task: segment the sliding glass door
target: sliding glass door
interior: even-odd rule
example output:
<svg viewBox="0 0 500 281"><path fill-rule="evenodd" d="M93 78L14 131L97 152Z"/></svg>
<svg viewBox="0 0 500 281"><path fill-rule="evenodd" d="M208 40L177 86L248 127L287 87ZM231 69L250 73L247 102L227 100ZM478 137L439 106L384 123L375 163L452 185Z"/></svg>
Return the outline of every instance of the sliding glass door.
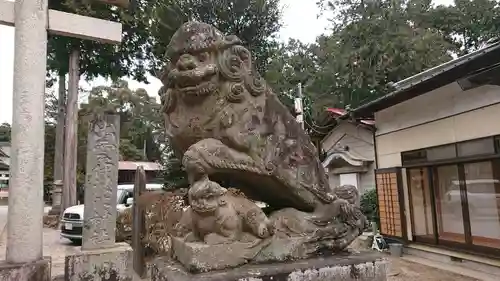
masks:
<svg viewBox="0 0 500 281"><path fill-rule="evenodd" d="M409 168L407 172L411 209L412 229L414 241L446 245L463 245L468 249L475 248L479 249L486 248L500 249L500 159L486 161L418 168Z"/></svg>
<svg viewBox="0 0 500 281"><path fill-rule="evenodd" d="M464 200L460 185L458 165L447 165L447 166L412 168L408 170L408 178L411 202L412 225L413 235L416 241L435 243L442 241L465 243L465 226L463 212Z"/></svg>
<svg viewBox="0 0 500 281"><path fill-rule="evenodd" d="M467 201L467 208L469 212L471 233L471 243L474 245L500 249L500 160L487 161L464 164L464 170L466 187Z"/></svg>
<svg viewBox="0 0 500 281"><path fill-rule="evenodd" d="M408 170L408 178L410 193L412 212L412 232L415 240L425 242L434 242L435 238L433 208L433 198L429 178L428 168L413 168Z"/></svg>
<svg viewBox="0 0 500 281"><path fill-rule="evenodd" d="M465 205L466 199L460 185L459 172L458 165L447 165L433 168L433 181L434 187L435 203L438 238L439 240L452 242L465 243L465 233L464 212L463 208Z"/></svg>

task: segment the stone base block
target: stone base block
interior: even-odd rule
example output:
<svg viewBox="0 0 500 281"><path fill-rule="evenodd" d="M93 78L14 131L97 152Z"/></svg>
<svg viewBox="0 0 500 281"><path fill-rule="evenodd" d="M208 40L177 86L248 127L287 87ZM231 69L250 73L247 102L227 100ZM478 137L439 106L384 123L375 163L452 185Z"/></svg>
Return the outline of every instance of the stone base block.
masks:
<svg viewBox="0 0 500 281"><path fill-rule="evenodd" d="M52 215L48 214L43 216L43 224L45 228L50 228L57 229L59 225L59 215Z"/></svg>
<svg viewBox="0 0 500 281"><path fill-rule="evenodd" d="M66 256L65 263L65 281L85 281L89 280L98 281L132 281L133 275L133 254L132 249L127 243L118 243L112 248L93 250L81 250L71 255Z"/></svg>
<svg viewBox="0 0 500 281"><path fill-rule="evenodd" d="M367 252L366 253L348 254L339 254L339 255L279 263L261 264L249 264L236 268L226 270L214 271L203 273L193 274L189 272L181 265L177 262L167 257L158 258L153 262L151 276L151 281L286 281L290 280L297 281L321 281L325 280L346 281L387 281L388 261L377 253Z"/></svg>
<svg viewBox="0 0 500 281"><path fill-rule="evenodd" d="M201 243L187 243L178 238L172 237L172 248L174 257L190 272L204 272L221 269L236 267L247 263L260 251L262 247L252 247L253 243L247 243L237 242L226 244L209 245Z"/></svg>
<svg viewBox="0 0 500 281"><path fill-rule="evenodd" d="M51 281L51 257L46 257L43 259L35 262L27 263L14 264L4 261L0 261L0 281L10 281L14 280L33 281Z"/></svg>

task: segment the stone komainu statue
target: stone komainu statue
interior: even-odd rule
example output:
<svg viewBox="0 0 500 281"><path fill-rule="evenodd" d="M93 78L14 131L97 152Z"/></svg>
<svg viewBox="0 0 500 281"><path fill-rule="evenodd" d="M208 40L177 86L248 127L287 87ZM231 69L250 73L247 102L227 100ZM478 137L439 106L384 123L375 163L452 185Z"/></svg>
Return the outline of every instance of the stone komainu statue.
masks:
<svg viewBox="0 0 500 281"><path fill-rule="evenodd" d="M183 25L174 35L168 49L169 64L161 78L164 87L161 92L164 108L166 129L170 136L175 150L184 156L183 163L192 177L198 174L219 174L223 177L229 175L241 181L239 185L248 193L275 203L310 211L317 206L331 201L327 194L331 191L326 178L315 148L309 138L286 108L254 69L250 53L236 36L225 36L211 25L195 22L190 22Z"/></svg>
<svg viewBox="0 0 500 281"><path fill-rule="evenodd" d="M360 232L359 207L338 196L329 185L315 148L310 139L287 109L255 70L250 52L236 36L226 36L211 25L198 22L187 22L172 37L167 53L168 63L160 78L164 85L160 91L165 119L165 126L175 152L181 157L192 186L201 181L206 182L196 186L210 186L207 179L225 182L237 187L251 198L264 201L277 211L269 216L269 227L268 236L292 237L298 235L311 238L307 242L316 245L310 249L311 254L325 247L334 250L344 249ZM326 239L330 242L319 245L313 242ZM257 239L267 238L256 234ZM205 194L198 189L197 194Z"/></svg>

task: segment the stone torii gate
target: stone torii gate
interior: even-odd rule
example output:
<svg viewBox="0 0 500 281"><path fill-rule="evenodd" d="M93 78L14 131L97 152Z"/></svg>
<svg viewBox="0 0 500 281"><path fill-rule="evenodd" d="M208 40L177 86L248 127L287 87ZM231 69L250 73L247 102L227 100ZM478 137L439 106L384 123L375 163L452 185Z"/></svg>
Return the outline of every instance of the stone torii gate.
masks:
<svg viewBox="0 0 500 281"><path fill-rule="evenodd" d="M119 23L48 9L48 0L15 0L17 1L0 0L0 24L15 27L15 43L13 89L12 152L12 163L10 167L9 202L7 240L6 261L0 262L0 280L10 280L45 281L50 279L50 260L43 258L43 188L44 166L44 103L47 54L47 32L54 34L114 44L121 43L122 25ZM119 6L128 6L128 0L96 0Z"/></svg>

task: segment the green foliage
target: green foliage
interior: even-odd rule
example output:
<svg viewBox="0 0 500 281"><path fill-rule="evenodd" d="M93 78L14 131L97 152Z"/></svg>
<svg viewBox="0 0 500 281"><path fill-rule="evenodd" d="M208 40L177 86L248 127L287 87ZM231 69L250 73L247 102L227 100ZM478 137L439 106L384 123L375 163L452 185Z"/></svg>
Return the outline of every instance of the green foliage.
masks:
<svg viewBox="0 0 500 281"><path fill-rule="evenodd" d="M302 85L306 85L311 81L315 79L315 76L318 70L317 59L315 52L315 46L305 44L297 40L291 39L285 44L280 44L271 57L265 77L267 81L271 86L275 92L279 94L281 101L291 109L293 108L293 99L297 94L297 87L298 83L302 83Z"/></svg>
<svg viewBox="0 0 500 281"><path fill-rule="evenodd" d="M366 216L369 221L372 221L377 223L377 225L380 225L379 213L378 206L377 193L375 188L374 188L365 192L361 197L361 209L362 213Z"/></svg>
<svg viewBox="0 0 500 281"><path fill-rule="evenodd" d="M493 38L497 38L500 31L500 7L497 0L455 0L453 6L438 6L429 13L426 18L428 24L438 30L452 43L461 49L459 54L462 55L478 49L484 45L489 40Z"/></svg>
<svg viewBox="0 0 500 281"><path fill-rule="evenodd" d="M101 114L105 112L114 112L120 115L120 160L129 161L160 161L162 156L161 146L164 140L162 115L158 112L161 106L142 89L130 90L127 82L120 80L108 86L98 86L93 88L87 93L88 101L81 104L78 114L78 125L77 178L78 185L83 185L85 176L88 129L90 118L95 114ZM55 147L55 118L57 114L57 99L52 95L46 95L46 115L45 178L46 182L52 182Z"/></svg>
<svg viewBox="0 0 500 281"><path fill-rule="evenodd" d="M49 35L48 42L48 71L62 76L68 72L70 50L77 49L81 50L80 61L80 73L90 80L96 77L101 76L117 79L128 75L138 81L146 81L146 75L150 67L148 62L153 60L152 45L153 39L150 34L150 24L154 6L147 0L134 0L134 10L118 8L96 1L82 0L50 0L49 8L107 20L116 21L122 23L122 44L115 45L99 43L88 40L81 40L65 36ZM160 3L163 1L159 0L154 2Z"/></svg>
<svg viewBox="0 0 500 281"><path fill-rule="evenodd" d="M89 118L95 114L101 114L105 112L116 112L120 117L120 152L121 160L128 161L159 161L161 158L161 153L158 141L162 135L162 117L159 112L160 106L155 99L149 96L144 89L130 90L126 81L120 80L109 86L98 86L93 88L88 94L88 102L81 104L81 109L79 112L79 119L81 119L81 125L79 125L79 133L81 133L82 152L86 151L86 138Z"/></svg>
<svg viewBox="0 0 500 281"><path fill-rule="evenodd" d="M11 128L10 124L6 123L2 123L1 125L0 123L0 142L9 142L10 144L11 136Z"/></svg>
<svg viewBox="0 0 500 281"><path fill-rule="evenodd" d="M326 107L354 108L366 102L386 94L392 90L387 85L391 82L396 82L451 59L449 52L455 50L455 46L434 28L421 24L421 18L431 12L430 1L419 0L399 1L378 0L366 2L340 0L327 3L325 12L336 16L330 35L319 36L315 44L305 45L295 41L291 41L277 52L276 59L271 64L267 76L279 94L295 96L298 81L304 85L304 95L311 100L309 111L306 111L306 119L317 120Z"/></svg>
<svg viewBox="0 0 500 281"><path fill-rule="evenodd" d="M156 38L155 51L156 57L160 59L156 63L156 68L160 69L163 63L162 59L169 41L176 30L185 22L191 20L201 21L213 25L224 33L237 35L250 50L256 59L257 69L263 73L266 69L268 63L268 59L271 55L275 47L276 43L274 39L281 26L280 19L281 15L279 5L279 0L214 0L210 1L202 0L166 0L156 5L155 16L151 19L153 20L152 35Z"/></svg>
<svg viewBox="0 0 500 281"><path fill-rule="evenodd" d="M164 165L163 173L164 185L166 189L172 189L187 188L188 184L187 175L182 166L181 160L175 155L169 145L167 144L163 157L163 167Z"/></svg>

